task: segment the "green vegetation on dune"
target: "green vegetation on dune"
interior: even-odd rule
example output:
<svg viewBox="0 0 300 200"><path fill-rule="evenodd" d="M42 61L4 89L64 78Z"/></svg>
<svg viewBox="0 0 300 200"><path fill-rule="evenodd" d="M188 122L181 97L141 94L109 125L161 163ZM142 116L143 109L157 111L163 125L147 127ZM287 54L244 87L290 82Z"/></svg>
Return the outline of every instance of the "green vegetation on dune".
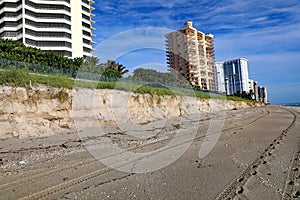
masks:
<svg viewBox="0 0 300 200"><path fill-rule="evenodd" d="M104 82L98 81L98 82L82 80L78 80L70 79L69 77L60 75L52 76L53 75L46 76L48 75L33 74L28 72L28 70L13 67L6 70L0 71L0 85L3 85L17 87L19 86L24 87L30 87L30 81L33 86L41 84L49 87L66 88L72 89L73 88L83 88L106 89L113 89L126 91L130 91L135 93L155 95L188 96L195 96L199 98L206 99L210 98L219 99L224 99L236 101L250 101L238 97L226 96L218 94L203 93L197 92L189 92L161 87L154 87L145 83L141 84L129 82L121 82L123 81L115 82Z"/></svg>
<svg viewBox="0 0 300 200"><path fill-rule="evenodd" d="M128 77L129 79L133 80L149 82L156 83L165 84L163 85L177 86L189 88L191 88L190 84L188 82L185 78L185 77L180 74L180 73L173 71L172 70L173 75L169 72L159 72L155 70L151 69L138 68L136 69L135 69L132 75Z"/></svg>
<svg viewBox="0 0 300 200"><path fill-rule="evenodd" d="M31 47L28 47L16 41L0 39L0 56L1 60L0 65L2 67L10 66L14 66L19 65L16 67L23 68L29 68L33 66L39 66L40 70L44 70L47 73L51 73L53 70L57 72L57 68L64 69L61 71L66 71L70 70L74 71L78 70L83 63L83 58L76 58L72 59L64 57L64 56L52 51L43 51L39 49Z"/></svg>
<svg viewBox="0 0 300 200"><path fill-rule="evenodd" d="M46 85L50 87L67 88L72 88L74 84L74 80L67 78L69 77L59 75L57 76L50 76L45 75L33 74L28 73L28 70L24 69L20 69L13 67L10 68L5 70L0 71L0 85L4 85L16 87L28 87L30 84L35 85L41 84Z"/></svg>
<svg viewBox="0 0 300 200"><path fill-rule="evenodd" d="M99 64L99 60L95 57L89 57L84 60L81 58L70 59L51 51L42 51L36 48L28 47L15 41L0 39L0 85L4 85L16 87L27 87L39 85L45 85L49 87L66 88L83 88L106 89L113 89L133 92L135 93L155 95L190 96L195 96L204 99L212 98L217 99L227 99L237 101L250 101L243 98L231 96L227 96L215 93L210 93L203 91L194 91L185 78L181 74L174 72L173 74L169 73L158 72L154 70L140 68L135 70L133 74L127 78L121 78L129 71L122 64L109 60L105 63ZM76 82L74 78L77 78Z"/></svg>

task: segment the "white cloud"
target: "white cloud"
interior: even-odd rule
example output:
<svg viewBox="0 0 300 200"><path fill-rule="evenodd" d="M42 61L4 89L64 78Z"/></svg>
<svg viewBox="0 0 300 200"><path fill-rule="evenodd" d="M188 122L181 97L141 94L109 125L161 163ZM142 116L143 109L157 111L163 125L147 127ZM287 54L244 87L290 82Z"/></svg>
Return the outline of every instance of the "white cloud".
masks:
<svg viewBox="0 0 300 200"><path fill-rule="evenodd" d="M150 49L148 48L155 49L165 51L165 34L174 31L169 29L150 27L145 28L140 28L122 32L111 37L107 39L95 47L96 51L95 53L102 61L119 59L118 58L133 51L144 49Z"/></svg>

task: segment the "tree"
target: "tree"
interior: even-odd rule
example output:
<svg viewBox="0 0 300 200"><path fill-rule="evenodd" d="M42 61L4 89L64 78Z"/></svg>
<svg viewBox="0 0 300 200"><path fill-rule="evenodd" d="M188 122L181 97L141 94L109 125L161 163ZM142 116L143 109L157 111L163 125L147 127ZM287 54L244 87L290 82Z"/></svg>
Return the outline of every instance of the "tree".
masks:
<svg viewBox="0 0 300 200"><path fill-rule="evenodd" d="M37 48L31 47L27 47L23 44L17 41L2 39L0 39L0 59L2 59L0 63L2 67L13 65L19 68L26 68L33 72L48 73L62 73L74 76L79 68L83 62L83 58L75 58L73 59L65 57L57 52L51 51L43 51Z"/></svg>
<svg viewBox="0 0 300 200"><path fill-rule="evenodd" d="M83 63L84 61L84 59L80 57L77 57L73 59L73 64L77 67L79 68Z"/></svg>
<svg viewBox="0 0 300 200"><path fill-rule="evenodd" d="M120 74L122 76L130 71L127 69L126 68L126 67L121 64L118 64L118 66L117 70Z"/></svg>
<svg viewBox="0 0 300 200"><path fill-rule="evenodd" d="M182 84L170 73L161 72L151 69L149 69L139 68L134 70L133 74L130 78L134 80L138 80L148 82L159 83L168 85L181 86L186 86ZM187 82L184 77L181 78L184 78L185 82ZM186 85L189 86L189 85L190 84Z"/></svg>
<svg viewBox="0 0 300 200"><path fill-rule="evenodd" d="M103 73L102 75L105 77L110 78L120 78L121 76L121 74L117 71L113 69L109 68L106 68Z"/></svg>
<svg viewBox="0 0 300 200"><path fill-rule="evenodd" d="M119 73L117 73L118 75L118 77L122 77L125 74L129 72L130 71L126 69L126 67L121 64L118 63L114 61L108 60L106 64L107 66L107 68L109 68Z"/></svg>
<svg viewBox="0 0 300 200"><path fill-rule="evenodd" d="M84 63L82 63L86 66L97 66L99 63L99 59L97 57L93 56L88 56L90 57L86 57L84 60Z"/></svg>

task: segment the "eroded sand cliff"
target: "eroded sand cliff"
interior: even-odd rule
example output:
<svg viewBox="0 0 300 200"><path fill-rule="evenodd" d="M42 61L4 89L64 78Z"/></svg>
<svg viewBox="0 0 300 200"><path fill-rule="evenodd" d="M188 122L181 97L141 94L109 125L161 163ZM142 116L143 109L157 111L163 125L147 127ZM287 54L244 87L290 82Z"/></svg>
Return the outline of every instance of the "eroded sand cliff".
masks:
<svg viewBox="0 0 300 200"><path fill-rule="evenodd" d="M58 133L75 131L79 128L75 122L82 121L91 121L95 124L109 124L118 122L131 122L144 124L156 120L170 117L200 113L214 112L258 106L260 104L251 104L244 102L240 102L210 99L201 99L194 97L170 96L152 96L148 94L139 94L128 92L115 90L75 89L71 90L65 89L39 87L31 89L19 87L18 88L8 87L0 87L0 139L11 137L41 137Z"/></svg>

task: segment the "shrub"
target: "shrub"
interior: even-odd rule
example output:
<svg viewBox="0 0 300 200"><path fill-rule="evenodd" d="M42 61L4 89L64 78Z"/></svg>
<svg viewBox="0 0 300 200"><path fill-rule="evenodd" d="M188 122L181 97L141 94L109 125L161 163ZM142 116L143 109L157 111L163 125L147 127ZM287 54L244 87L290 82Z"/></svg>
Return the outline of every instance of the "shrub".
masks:
<svg viewBox="0 0 300 200"><path fill-rule="evenodd" d="M30 75L29 75L27 70L23 69L21 70L14 67L12 67L8 70L4 70L0 72L0 84L2 85L15 86L13 87L20 86L25 86L29 84L30 78L29 80Z"/></svg>
<svg viewBox="0 0 300 200"><path fill-rule="evenodd" d="M68 93L64 90L62 90L58 92L56 96L60 102L61 103L63 103L67 101L69 97Z"/></svg>

